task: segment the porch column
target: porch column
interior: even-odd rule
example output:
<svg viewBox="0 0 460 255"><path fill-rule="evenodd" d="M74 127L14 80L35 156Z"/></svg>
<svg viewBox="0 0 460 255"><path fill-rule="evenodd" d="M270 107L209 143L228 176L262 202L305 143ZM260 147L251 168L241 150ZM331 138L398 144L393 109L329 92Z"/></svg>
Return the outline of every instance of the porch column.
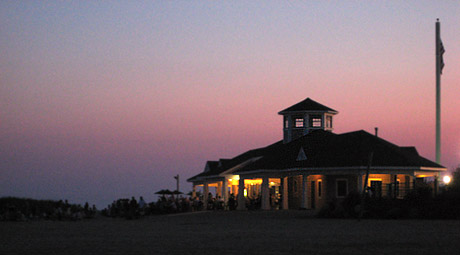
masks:
<svg viewBox="0 0 460 255"><path fill-rule="evenodd" d="M205 182L203 184L203 209L206 210L207 210L208 198L209 189L208 184L209 183Z"/></svg>
<svg viewBox="0 0 460 255"><path fill-rule="evenodd" d="M283 177L282 180L283 189L282 190L282 208L283 210L287 210L289 205L288 202L288 177Z"/></svg>
<svg viewBox="0 0 460 255"><path fill-rule="evenodd" d="M435 174L434 177L434 196L437 196L438 194L439 188L438 188L439 186L438 181L439 177L438 179L438 174Z"/></svg>
<svg viewBox="0 0 460 255"><path fill-rule="evenodd" d="M394 199L396 199L398 194L399 188L397 184L397 175L396 173L393 177L393 191L392 189L393 194L392 194Z"/></svg>
<svg viewBox="0 0 460 255"><path fill-rule="evenodd" d="M196 185L193 185L192 190L192 198L195 199L196 197Z"/></svg>
<svg viewBox="0 0 460 255"><path fill-rule="evenodd" d="M229 196L228 195L228 181L227 177L224 177L223 179L222 192L223 198L225 205L227 204Z"/></svg>
<svg viewBox="0 0 460 255"><path fill-rule="evenodd" d="M238 188L238 203L237 210L246 210L246 203L244 195L244 191L245 187L244 182L244 178L240 175L239 183Z"/></svg>
<svg viewBox="0 0 460 255"><path fill-rule="evenodd" d="M308 205L307 198L307 193L308 175L304 174L302 176L302 197L301 204L300 208L303 209L307 209L307 203Z"/></svg>
<svg viewBox="0 0 460 255"><path fill-rule="evenodd" d="M361 173L359 173L358 178L358 193L361 194L363 193L364 184L363 181L363 174Z"/></svg>
<svg viewBox="0 0 460 255"><path fill-rule="evenodd" d="M223 184L222 186L221 182L217 182L216 193L216 200L219 196L222 197L222 188Z"/></svg>
<svg viewBox="0 0 460 255"><path fill-rule="evenodd" d="M262 195L261 200L262 198L261 205L261 209L264 210L270 210L269 185L269 181L268 177L263 177L262 180Z"/></svg>

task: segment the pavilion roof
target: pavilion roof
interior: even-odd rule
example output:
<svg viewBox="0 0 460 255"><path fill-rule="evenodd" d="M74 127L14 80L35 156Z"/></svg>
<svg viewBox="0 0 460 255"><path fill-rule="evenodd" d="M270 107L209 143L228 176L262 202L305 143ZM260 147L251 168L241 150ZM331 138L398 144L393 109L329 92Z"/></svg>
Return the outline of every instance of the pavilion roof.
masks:
<svg viewBox="0 0 460 255"><path fill-rule="evenodd" d="M337 111L333 109L319 103L309 98L306 98L306 99L283 110L278 113L280 114L284 114L290 112L297 112L312 111L329 112L334 113L338 113Z"/></svg>
<svg viewBox="0 0 460 255"><path fill-rule="evenodd" d="M316 130L304 136L285 144L281 140L266 147L251 150L241 154L231 159L225 160L225 164L215 164L219 161L208 161L206 165L212 165L211 170L194 176L187 180L192 181L213 176L215 177L232 170L232 174L242 174L257 170L280 170L300 168L351 168L366 167L368 164L370 152L373 152L372 167L429 168L435 168L444 169L444 167L419 155L415 147L400 147L381 138L362 130L341 134L336 134L322 130ZM304 151L306 158L299 160L299 153L301 149ZM248 160L256 159L252 161Z"/></svg>
<svg viewBox="0 0 460 255"><path fill-rule="evenodd" d="M362 130L338 135L320 129L300 138L288 143L274 151L267 151L264 157L250 165L238 170L235 174L261 169L281 169L304 168L344 168L365 167L368 165L370 152L373 152L372 167L379 167L404 168L411 167L444 168L444 167L419 155L414 147L400 147L374 135ZM303 148L306 158L305 160L298 160L299 151Z"/></svg>

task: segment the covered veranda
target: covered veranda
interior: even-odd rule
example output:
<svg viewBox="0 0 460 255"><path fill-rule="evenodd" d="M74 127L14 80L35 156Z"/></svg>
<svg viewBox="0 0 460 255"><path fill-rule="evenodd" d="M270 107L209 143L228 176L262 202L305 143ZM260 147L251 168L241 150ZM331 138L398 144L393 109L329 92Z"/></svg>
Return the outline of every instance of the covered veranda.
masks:
<svg viewBox="0 0 460 255"><path fill-rule="evenodd" d="M232 193L237 199L239 210L246 210L252 202L258 203L258 208L263 210L286 209L319 209L329 201L339 201L343 199L351 192L360 192L367 191L374 197L388 197L398 199L403 198L409 191L414 189L430 177L434 193L437 189L437 181L440 175L440 169L420 168L371 168L367 177L367 182L365 186L366 176L366 167L352 169L314 169L284 170L254 171L232 175L216 176L193 181L193 196L196 197L196 191L200 186L203 191L203 200L208 201L209 188L215 188L215 197L223 200L226 206Z"/></svg>

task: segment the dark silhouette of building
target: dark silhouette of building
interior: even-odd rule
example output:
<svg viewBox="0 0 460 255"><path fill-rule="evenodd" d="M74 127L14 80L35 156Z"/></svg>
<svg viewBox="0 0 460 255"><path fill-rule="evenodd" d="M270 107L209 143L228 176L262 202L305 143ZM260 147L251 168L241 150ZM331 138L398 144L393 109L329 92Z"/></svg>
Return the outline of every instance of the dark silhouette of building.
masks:
<svg viewBox="0 0 460 255"><path fill-rule="evenodd" d="M389 196L395 198L401 198L426 177L434 177L434 188L436 188L437 178L446 168L419 155L415 147L400 147L364 130L340 134L333 133L333 118L338 112L308 98L278 113L283 116L283 139L266 147L251 150L230 159L221 159L217 161L208 161L203 172L188 179L193 185L194 191L197 186L203 186L206 201L209 187L216 187L216 196L222 196L226 203L231 193L237 194L238 209L244 209L254 201L260 201L261 209L281 208L285 209L292 208L318 209L331 202L340 202L351 192L362 193L367 190L375 197ZM366 178L367 169L369 173Z"/></svg>

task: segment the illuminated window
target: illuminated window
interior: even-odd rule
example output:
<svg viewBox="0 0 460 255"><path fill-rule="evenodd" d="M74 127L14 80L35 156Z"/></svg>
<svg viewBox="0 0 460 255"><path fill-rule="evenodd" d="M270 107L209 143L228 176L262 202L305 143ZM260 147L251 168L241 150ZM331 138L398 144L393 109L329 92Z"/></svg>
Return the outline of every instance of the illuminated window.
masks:
<svg viewBox="0 0 460 255"><path fill-rule="evenodd" d="M304 119L302 118L295 118L295 127L304 127Z"/></svg>
<svg viewBox="0 0 460 255"><path fill-rule="evenodd" d="M320 178L318 181L318 197L321 198L322 194L322 181Z"/></svg>
<svg viewBox="0 0 460 255"><path fill-rule="evenodd" d="M382 179L380 178L369 178L368 180L368 184L369 190L368 192L371 197L378 197L378 198L382 197Z"/></svg>
<svg viewBox="0 0 460 255"><path fill-rule="evenodd" d="M326 116L326 128L332 128L332 116Z"/></svg>
<svg viewBox="0 0 460 255"><path fill-rule="evenodd" d="M336 180L336 195L338 198L345 197L347 195L348 191L347 184L347 180L345 179L340 179Z"/></svg>
<svg viewBox="0 0 460 255"><path fill-rule="evenodd" d="M310 118L310 127L321 127L322 125L322 119L320 115L311 115Z"/></svg>

